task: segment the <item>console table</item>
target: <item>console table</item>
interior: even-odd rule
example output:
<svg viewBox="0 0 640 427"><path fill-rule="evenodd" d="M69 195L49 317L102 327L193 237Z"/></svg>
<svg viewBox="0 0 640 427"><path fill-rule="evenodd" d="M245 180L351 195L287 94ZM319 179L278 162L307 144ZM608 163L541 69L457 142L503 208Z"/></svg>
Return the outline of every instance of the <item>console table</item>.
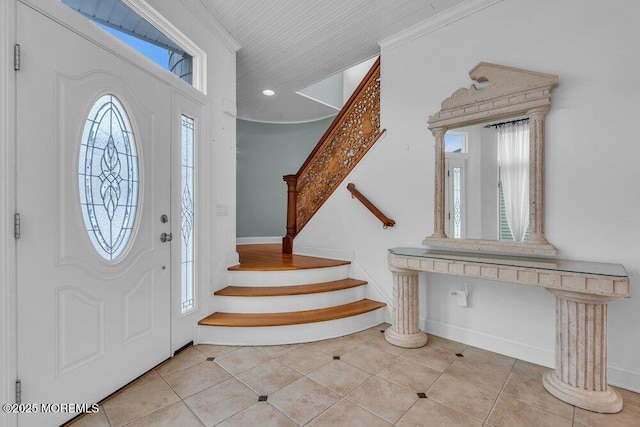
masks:
<svg viewBox="0 0 640 427"><path fill-rule="evenodd" d="M559 399L576 406L597 412L614 413L622 410L622 399L620 394L607 385L607 306L610 301L629 297L629 277L622 265L564 260L549 258L532 258L474 253L440 251L421 248L391 248L389 252L388 259L394 285L393 325L385 331L385 339L393 345L408 348L423 347L427 342L427 335L419 329L418 276L420 271L455 275L543 287L556 296L556 330L555 371L549 372L543 377L543 384L546 390Z"/></svg>

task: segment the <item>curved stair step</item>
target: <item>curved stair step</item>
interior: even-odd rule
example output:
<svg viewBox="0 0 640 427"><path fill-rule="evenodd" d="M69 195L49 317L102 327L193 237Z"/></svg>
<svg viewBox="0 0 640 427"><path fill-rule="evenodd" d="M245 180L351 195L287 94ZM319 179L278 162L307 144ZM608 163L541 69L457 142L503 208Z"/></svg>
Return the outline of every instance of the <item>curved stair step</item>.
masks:
<svg viewBox="0 0 640 427"><path fill-rule="evenodd" d="M241 264L227 268L230 271L279 271L311 269L335 267L345 265L349 265L351 261L347 261L292 254L283 254L281 244L250 244L248 245L238 245L237 248Z"/></svg>
<svg viewBox="0 0 640 427"><path fill-rule="evenodd" d="M286 296L301 295L337 291L365 285L367 281L358 280L349 278L340 280L304 285L278 286L253 287L251 286L229 286L215 292L214 295L219 296L251 297Z"/></svg>
<svg viewBox="0 0 640 427"><path fill-rule="evenodd" d="M265 326L280 326L322 322L354 316L373 311L385 306L387 304L367 299L363 299L352 303L320 309L302 311L275 313L234 313L216 312L203 319L198 322L199 325L208 326L254 327Z"/></svg>

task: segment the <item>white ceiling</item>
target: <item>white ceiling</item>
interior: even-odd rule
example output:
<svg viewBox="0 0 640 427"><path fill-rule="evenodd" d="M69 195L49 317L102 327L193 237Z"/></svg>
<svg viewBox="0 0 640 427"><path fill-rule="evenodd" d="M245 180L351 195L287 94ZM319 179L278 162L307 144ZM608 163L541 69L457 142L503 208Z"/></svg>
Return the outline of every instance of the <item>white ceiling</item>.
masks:
<svg viewBox="0 0 640 427"><path fill-rule="evenodd" d="M199 0L242 47L237 54L237 100L238 118L268 122L301 122L320 119L335 114L334 110L296 94L296 91L379 54L378 42L465 1L460 0L204 0ZM277 95L270 97L262 96L262 89L273 89Z"/></svg>

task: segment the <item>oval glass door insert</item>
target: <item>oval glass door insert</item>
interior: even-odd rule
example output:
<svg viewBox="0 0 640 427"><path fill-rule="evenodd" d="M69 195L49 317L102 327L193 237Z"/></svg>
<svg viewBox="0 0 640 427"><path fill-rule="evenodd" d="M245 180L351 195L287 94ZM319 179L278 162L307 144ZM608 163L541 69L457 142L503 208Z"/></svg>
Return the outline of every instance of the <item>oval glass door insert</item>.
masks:
<svg viewBox="0 0 640 427"><path fill-rule="evenodd" d="M94 247L103 258L110 261L115 260L123 253L130 239L137 211L139 182L138 171L138 159L134 137L127 114L119 100L111 93L99 98L92 108L85 123L80 150L78 175L79 181L79 192L85 226L89 237Z"/></svg>

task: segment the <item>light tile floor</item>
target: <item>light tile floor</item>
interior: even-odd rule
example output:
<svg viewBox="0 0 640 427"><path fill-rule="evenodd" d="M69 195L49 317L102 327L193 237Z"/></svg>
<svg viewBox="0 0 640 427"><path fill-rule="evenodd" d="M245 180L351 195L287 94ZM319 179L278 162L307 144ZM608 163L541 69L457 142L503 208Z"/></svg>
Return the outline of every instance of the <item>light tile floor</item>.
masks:
<svg viewBox="0 0 640 427"><path fill-rule="evenodd" d="M77 420L72 427L95 426L303 426L511 426L627 427L640 426L640 394L622 390L624 409L618 414L599 414L576 408L553 397L542 388L541 377L547 368L430 335L428 345L419 349L403 349L387 344L381 331L390 325L384 324L349 336L312 343L280 346L242 347L203 345L191 347L141 378L102 404L100 411Z"/></svg>

